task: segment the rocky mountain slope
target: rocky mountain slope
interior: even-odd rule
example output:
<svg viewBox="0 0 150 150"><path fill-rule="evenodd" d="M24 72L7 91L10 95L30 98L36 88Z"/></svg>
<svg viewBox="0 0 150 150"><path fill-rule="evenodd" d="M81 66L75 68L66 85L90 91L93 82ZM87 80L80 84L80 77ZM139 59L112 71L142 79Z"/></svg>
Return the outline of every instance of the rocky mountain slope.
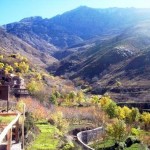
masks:
<svg viewBox="0 0 150 150"><path fill-rule="evenodd" d="M13 35L6 32L4 29L0 28L0 50L2 54L13 54L18 53L22 54L22 55L27 57L31 62L32 60L32 63L38 65L36 66L45 67L53 63L53 62L57 62L57 59L56 59L49 55L42 52L40 52L36 49L34 48L30 45Z"/></svg>
<svg viewBox="0 0 150 150"><path fill-rule="evenodd" d="M120 34L124 29L132 25L134 25L141 20L150 19L150 10L148 9L123 8L117 8L99 9L95 9L83 6L73 10L49 19L43 19L40 17L35 17L27 18L23 19L19 22L8 24L4 26L8 32L13 34L17 36L35 48L43 52L49 53L58 57L54 54L60 50L65 49L69 47L83 42L90 39L96 38L107 35L111 36L116 34Z"/></svg>
<svg viewBox="0 0 150 150"><path fill-rule="evenodd" d="M94 41L92 46L84 49L87 45L87 44L75 47L72 49L78 48L83 50L78 51L67 57L54 67L56 71L55 74L60 76L61 75L68 78L74 79L75 81L84 80L92 85L94 94L95 93L103 94L107 91L111 91L113 89L117 90L121 87L118 87L118 82L124 91L126 89L146 90L150 89L149 84L149 80L150 76L149 72L150 66L150 35L150 21L146 21L138 24L134 26L128 28L121 34L115 37L101 41Z"/></svg>
<svg viewBox="0 0 150 150"><path fill-rule="evenodd" d="M114 96L115 100L122 96L118 94L125 92L125 96L124 100L132 99L136 97L143 98L148 101L149 97L146 93L147 98L145 98L143 92L149 92L150 86L149 88L150 52L150 9L122 8L95 9L83 6L76 9L54 17L50 19L44 19L40 17L32 17L23 19L19 22L8 24L3 26L6 31L2 30L1 33L5 32L5 37L9 36L8 40L1 40L2 46L5 50L6 44L11 51L12 46L15 52L18 50L29 57L33 55L33 59L37 59L34 64L41 63L41 65L48 64L53 64L51 65L46 65L47 70L58 76L62 76L64 78L70 78L78 85L86 85L90 86L90 92L94 93L103 94L107 92L112 94L112 96L118 92L117 96ZM142 92L143 93L137 96L134 92ZM60 60L59 63L54 57Z"/></svg>
<svg viewBox="0 0 150 150"><path fill-rule="evenodd" d="M74 77L79 76L93 78L94 76L98 76L110 67L111 65L119 63L119 62L130 58L134 56L138 55L146 50L150 46L149 27L150 22L146 21L148 22L142 22L134 26L127 29L121 34L115 37L113 37L109 39L97 40L90 44L89 43L84 45L73 47L75 48L72 48L72 51L76 52L62 60L59 67L56 72L56 75L61 75L67 72L69 72L67 73L74 71L75 73L71 76ZM67 69L67 63L71 63L70 64ZM81 49L79 50L74 50L76 49Z"/></svg>

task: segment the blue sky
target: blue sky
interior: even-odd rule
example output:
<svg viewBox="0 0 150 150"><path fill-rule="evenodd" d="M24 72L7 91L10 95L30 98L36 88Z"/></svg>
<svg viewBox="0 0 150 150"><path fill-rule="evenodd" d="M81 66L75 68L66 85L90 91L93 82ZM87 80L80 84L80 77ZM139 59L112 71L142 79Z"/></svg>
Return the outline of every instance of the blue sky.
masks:
<svg viewBox="0 0 150 150"><path fill-rule="evenodd" d="M13 22L18 21L24 18L32 16L41 16L44 18L50 18L58 14L61 14L66 11L71 10L82 5L83 7L83 5L95 8L99 8L118 7L129 7L146 8L150 8L150 0L0 0L0 25L1 25Z"/></svg>

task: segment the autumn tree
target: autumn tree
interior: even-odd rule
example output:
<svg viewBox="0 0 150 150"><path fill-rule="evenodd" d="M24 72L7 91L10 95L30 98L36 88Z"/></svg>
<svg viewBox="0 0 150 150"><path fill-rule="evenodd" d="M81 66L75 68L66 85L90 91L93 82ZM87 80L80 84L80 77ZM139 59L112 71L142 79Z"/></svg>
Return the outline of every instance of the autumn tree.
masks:
<svg viewBox="0 0 150 150"><path fill-rule="evenodd" d="M0 60L4 59L3 58L3 55L0 55Z"/></svg>
<svg viewBox="0 0 150 150"><path fill-rule="evenodd" d="M17 72L25 73L28 72L29 68L29 65L25 62L24 61L19 63L15 62L14 65L15 67Z"/></svg>
<svg viewBox="0 0 150 150"><path fill-rule="evenodd" d="M110 118L113 118L117 116L117 106L115 102L111 102L105 109L106 112Z"/></svg>
<svg viewBox="0 0 150 150"><path fill-rule="evenodd" d="M107 125L106 131L109 136L113 138L112 139L116 142L120 142L123 141L126 137L127 136L126 129L126 125L124 121L122 120L118 120L118 119L112 124Z"/></svg>
<svg viewBox="0 0 150 150"><path fill-rule="evenodd" d="M91 97L91 99L92 103L97 105L98 104L100 100L99 96L95 95Z"/></svg>
<svg viewBox="0 0 150 150"><path fill-rule="evenodd" d="M110 97L107 97L105 96L101 98L100 101L100 105L104 111L108 114L110 118L113 118L117 116L117 107L116 103L111 100Z"/></svg>
<svg viewBox="0 0 150 150"><path fill-rule="evenodd" d="M3 69L4 67L4 63L0 63L0 69Z"/></svg>
<svg viewBox="0 0 150 150"><path fill-rule="evenodd" d="M25 104L26 108L26 112L28 112L32 113L32 115L35 120L46 119L49 115L49 111L39 102L35 99L31 98L24 98L20 99L17 103L17 107L16 105L17 111L18 109L21 113L23 109L23 105Z"/></svg>
<svg viewBox="0 0 150 150"><path fill-rule="evenodd" d="M63 136L66 132L67 133L69 125L69 124L66 119L63 118L63 113L59 111L57 112L55 112L55 113L51 115L51 118L54 122L54 124L59 130L62 134Z"/></svg>
<svg viewBox="0 0 150 150"><path fill-rule="evenodd" d="M53 94L50 96L50 100L49 98L50 103L57 105L58 103L57 102L57 98L55 94Z"/></svg>
<svg viewBox="0 0 150 150"><path fill-rule="evenodd" d="M105 96L103 96L100 100L100 106L104 109L106 109L108 106L112 101L110 98L111 97Z"/></svg>
<svg viewBox="0 0 150 150"><path fill-rule="evenodd" d="M27 85L28 86L26 86L29 91L31 94L35 94L35 93L40 91L43 87L43 84L40 82L36 81L33 79L31 79Z"/></svg>
<svg viewBox="0 0 150 150"><path fill-rule="evenodd" d="M34 77L35 75L35 79L40 80L42 79L42 77L41 73L35 73Z"/></svg>
<svg viewBox="0 0 150 150"><path fill-rule="evenodd" d="M130 114L129 115L129 119L130 123L137 123L135 122L139 121L140 115L139 109L137 108L132 108Z"/></svg>
<svg viewBox="0 0 150 150"><path fill-rule="evenodd" d="M143 115L142 113L141 118L143 122L145 128L147 131L150 127L150 113L148 112L143 112Z"/></svg>
<svg viewBox="0 0 150 150"><path fill-rule="evenodd" d="M85 101L85 97L83 92L80 90L81 91L77 92L76 99L77 103L80 104Z"/></svg>
<svg viewBox="0 0 150 150"><path fill-rule="evenodd" d="M7 74L8 73L12 73L14 69L13 68L11 65L6 64L5 69L5 73Z"/></svg>

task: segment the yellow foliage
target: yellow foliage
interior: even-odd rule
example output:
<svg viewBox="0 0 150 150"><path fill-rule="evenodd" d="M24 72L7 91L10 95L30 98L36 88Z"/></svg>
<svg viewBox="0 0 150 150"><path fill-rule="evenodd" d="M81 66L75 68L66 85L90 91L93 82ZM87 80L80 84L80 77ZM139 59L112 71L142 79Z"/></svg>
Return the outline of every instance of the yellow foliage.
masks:
<svg viewBox="0 0 150 150"><path fill-rule="evenodd" d="M33 94L40 91L43 87L43 84L40 82L36 81L32 79L27 85L27 88L31 94Z"/></svg>
<svg viewBox="0 0 150 150"><path fill-rule="evenodd" d="M69 121L68 123L67 120L63 118L63 113L59 111L59 112L54 113L51 117L52 120L53 118L55 126L64 134L67 133L69 125Z"/></svg>
<svg viewBox="0 0 150 150"><path fill-rule="evenodd" d="M22 100L18 102L16 106L16 109L21 112L23 113L23 107L25 104Z"/></svg>
<svg viewBox="0 0 150 150"><path fill-rule="evenodd" d="M5 73L12 73L14 69L13 68L11 65L6 65L5 68Z"/></svg>
<svg viewBox="0 0 150 150"><path fill-rule="evenodd" d="M35 77L37 80L41 80L42 79L42 75L40 73L36 73L35 76Z"/></svg>
<svg viewBox="0 0 150 150"><path fill-rule="evenodd" d="M122 108L124 112L126 118L129 118L131 111L131 109L126 106L125 106Z"/></svg>
<svg viewBox="0 0 150 150"><path fill-rule="evenodd" d="M28 72L29 68L29 65L28 64L24 62L21 62L17 64L16 62L16 65L18 69L21 73L25 73Z"/></svg>
<svg viewBox="0 0 150 150"><path fill-rule="evenodd" d="M116 121L112 124L108 124L106 130L108 135L113 138L115 142L120 142L124 140L127 135L127 134L126 130L127 132L126 125L123 120L120 120L116 119Z"/></svg>
<svg viewBox="0 0 150 150"><path fill-rule="evenodd" d="M81 103L85 101L85 97L84 93L80 90L77 94L76 98L77 102L77 103Z"/></svg>
<svg viewBox="0 0 150 150"><path fill-rule="evenodd" d="M3 58L3 55L0 55L0 60L4 59Z"/></svg>
<svg viewBox="0 0 150 150"><path fill-rule="evenodd" d="M100 106L103 108L105 108L113 101L109 98L111 97L105 96L103 96L100 100Z"/></svg>
<svg viewBox="0 0 150 150"><path fill-rule="evenodd" d="M117 108L118 113L117 114L117 115L119 119L129 119L130 117L130 113L132 112L131 109L126 106L122 107L122 109L119 105Z"/></svg>
<svg viewBox="0 0 150 150"><path fill-rule="evenodd" d="M123 109L122 109L119 105L117 109L118 113L117 111L118 117L120 119L125 119L125 114Z"/></svg>
<svg viewBox="0 0 150 150"><path fill-rule="evenodd" d="M4 64L2 63L0 63L0 69L3 69L4 68Z"/></svg>
<svg viewBox="0 0 150 150"><path fill-rule="evenodd" d="M142 121L147 125L150 126L150 113L148 112L144 112L141 116Z"/></svg>

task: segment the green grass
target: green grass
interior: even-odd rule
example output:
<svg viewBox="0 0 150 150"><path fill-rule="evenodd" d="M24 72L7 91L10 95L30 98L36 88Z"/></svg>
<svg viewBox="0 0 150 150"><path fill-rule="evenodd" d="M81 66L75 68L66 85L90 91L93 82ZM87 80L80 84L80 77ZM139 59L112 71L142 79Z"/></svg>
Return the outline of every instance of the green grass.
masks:
<svg viewBox="0 0 150 150"><path fill-rule="evenodd" d="M143 148L144 147L137 143L135 144L134 144L127 148L124 149L126 150L146 150Z"/></svg>
<svg viewBox="0 0 150 150"><path fill-rule="evenodd" d="M104 141L95 143L91 145L90 146L97 150L101 148L113 146L114 145L114 141L111 139L107 139Z"/></svg>
<svg viewBox="0 0 150 150"><path fill-rule="evenodd" d="M41 131L37 137L35 138L35 142L34 140L32 144L31 142L31 146L29 146L27 150L57 150L57 146L59 141L58 137L56 137L57 133L58 133L58 129L55 127L47 123L48 124L43 124L39 123L41 124L37 124L37 126L40 130Z"/></svg>
<svg viewBox="0 0 150 150"><path fill-rule="evenodd" d="M0 125L3 124L8 124L17 116L0 116Z"/></svg>
<svg viewBox="0 0 150 150"><path fill-rule="evenodd" d="M91 145L90 146L97 150L98 150L105 147L109 147L114 145L114 141L110 139L106 140L104 143L104 141L102 142L98 142ZM147 150L145 148L138 143L134 144L129 147L126 147L125 150Z"/></svg>

